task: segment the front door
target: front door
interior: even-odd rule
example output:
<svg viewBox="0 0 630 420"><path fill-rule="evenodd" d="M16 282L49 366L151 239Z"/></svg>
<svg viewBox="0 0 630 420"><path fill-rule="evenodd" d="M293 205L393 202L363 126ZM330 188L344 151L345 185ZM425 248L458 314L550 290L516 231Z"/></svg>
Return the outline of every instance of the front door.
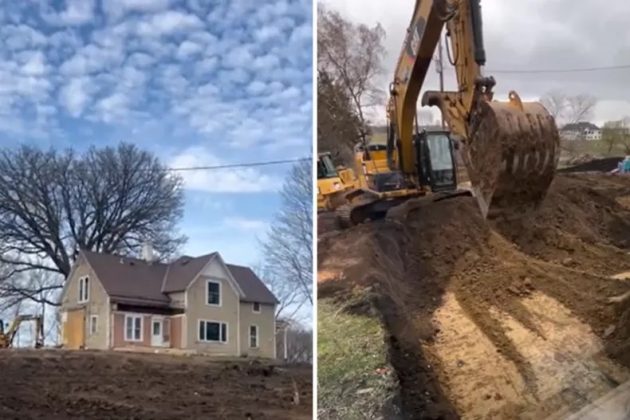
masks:
<svg viewBox="0 0 630 420"><path fill-rule="evenodd" d="M151 346L163 346L163 320L160 318L152 318L152 324L151 329L152 333L151 338Z"/></svg>

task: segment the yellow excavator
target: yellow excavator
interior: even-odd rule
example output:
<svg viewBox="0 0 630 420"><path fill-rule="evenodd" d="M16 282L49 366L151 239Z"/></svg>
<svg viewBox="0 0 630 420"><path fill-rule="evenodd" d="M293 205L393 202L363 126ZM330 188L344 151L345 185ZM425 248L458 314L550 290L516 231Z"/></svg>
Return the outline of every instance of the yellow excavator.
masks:
<svg viewBox="0 0 630 420"><path fill-rule="evenodd" d="M13 342L21 324L28 321L33 321L35 324L34 348L43 348L44 342L43 317L36 315L19 315L14 320L5 332L5 326L4 321L0 320L0 349L9 348L13 346Z"/></svg>
<svg viewBox="0 0 630 420"><path fill-rule="evenodd" d="M361 198L340 208L340 216L351 224L381 217L390 209L413 197L433 194L437 200L470 193L476 198L483 218L514 217L536 207L544 198L554 176L559 154L559 134L554 119L539 102L522 102L516 92L510 92L506 103L493 99L494 78L483 74L482 69L486 61L484 49L480 0L417 0L391 85L387 109L388 127L386 153L391 189L382 191L375 187ZM455 92L425 91L421 102L422 106L438 106L449 129L419 129L416 123L417 100L445 25L447 43L456 73L458 88ZM459 150L471 183L471 190L458 188L455 150Z"/></svg>

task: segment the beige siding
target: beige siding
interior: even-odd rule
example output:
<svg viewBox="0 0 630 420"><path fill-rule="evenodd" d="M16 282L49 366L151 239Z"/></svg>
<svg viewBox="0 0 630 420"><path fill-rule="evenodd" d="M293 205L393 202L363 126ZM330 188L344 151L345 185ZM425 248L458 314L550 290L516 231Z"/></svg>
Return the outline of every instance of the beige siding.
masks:
<svg viewBox="0 0 630 420"><path fill-rule="evenodd" d="M171 307L175 308L182 309L185 307L185 293L183 292L177 292L175 293L169 293L168 296L170 300L170 303Z"/></svg>
<svg viewBox="0 0 630 420"><path fill-rule="evenodd" d="M170 343L172 348L176 348L180 349L183 348L183 339L182 335L183 321L183 316L172 316L171 319L171 339Z"/></svg>
<svg viewBox="0 0 630 420"><path fill-rule="evenodd" d="M65 292L62 297L62 303L60 309L61 314L69 309L85 307L85 321L84 325L85 347L88 349L107 349L109 336L108 332L110 311L108 304L108 297L101 283L93 271L82 258L77 264L71 276L67 281ZM79 279L84 276L88 276L89 300L85 303L78 303L79 293ZM97 327L95 334L91 334L91 319L93 315L97 317Z"/></svg>
<svg viewBox="0 0 630 420"><path fill-rule="evenodd" d="M186 343L186 348L221 355L238 355L238 341L239 333L238 322L239 300L238 295L229 282L227 272L220 262L213 260L205 270L189 287L187 291L187 302L186 315L184 320L184 339ZM208 343L199 341L199 320L205 320L223 322L228 324L228 343ZM207 280L218 281L221 285L221 307L208 305L206 296Z"/></svg>
<svg viewBox="0 0 630 420"><path fill-rule="evenodd" d="M253 313L253 304L248 302L242 302L240 312L241 334L241 354L255 357L274 358L274 339L275 335L274 328L274 317L275 309L274 305L260 304L260 313ZM250 348L250 325L258 325L258 348Z"/></svg>

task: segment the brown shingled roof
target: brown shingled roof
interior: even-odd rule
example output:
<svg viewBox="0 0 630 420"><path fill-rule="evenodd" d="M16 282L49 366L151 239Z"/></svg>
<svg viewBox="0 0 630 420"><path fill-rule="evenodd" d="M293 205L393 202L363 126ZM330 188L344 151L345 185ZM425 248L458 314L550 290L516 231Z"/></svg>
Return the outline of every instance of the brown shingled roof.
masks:
<svg viewBox="0 0 630 420"><path fill-rule="evenodd" d="M162 280L166 272L167 265L160 263L149 264L143 260L87 251L81 251L101 282L107 293L112 297L134 298L168 304L170 299L161 291Z"/></svg>
<svg viewBox="0 0 630 420"><path fill-rule="evenodd" d="M248 267L226 264L228 268L244 293L245 297L241 299L242 301L275 304L280 302L277 299L262 282L254 272Z"/></svg>
<svg viewBox="0 0 630 420"><path fill-rule="evenodd" d="M183 256L169 264L168 269L162 287L162 291L165 293L184 291L186 288L194 278L217 253L217 252L194 258L187 256Z"/></svg>
<svg viewBox="0 0 630 420"><path fill-rule="evenodd" d="M216 252L198 257L183 256L168 264L156 262L150 264L144 260L82 250L81 252L95 272L109 296L113 299L123 301L131 300L154 306L168 306L170 301L166 293L183 291L213 257L220 255ZM250 268L241 266L225 264L245 296L241 296L242 301L274 304L279 303L276 298Z"/></svg>

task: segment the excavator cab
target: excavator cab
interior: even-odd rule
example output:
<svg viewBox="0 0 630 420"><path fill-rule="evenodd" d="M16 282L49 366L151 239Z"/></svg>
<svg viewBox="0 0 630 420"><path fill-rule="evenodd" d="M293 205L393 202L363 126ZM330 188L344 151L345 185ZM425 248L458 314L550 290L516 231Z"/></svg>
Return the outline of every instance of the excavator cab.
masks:
<svg viewBox="0 0 630 420"><path fill-rule="evenodd" d="M432 192L456 191L457 187L456 164L454 153L454 143L448 131L436 130L422 130L414 136L414 145L416 153L416 163L419 180L419 184L425 186L429 186Z"/></svg>

